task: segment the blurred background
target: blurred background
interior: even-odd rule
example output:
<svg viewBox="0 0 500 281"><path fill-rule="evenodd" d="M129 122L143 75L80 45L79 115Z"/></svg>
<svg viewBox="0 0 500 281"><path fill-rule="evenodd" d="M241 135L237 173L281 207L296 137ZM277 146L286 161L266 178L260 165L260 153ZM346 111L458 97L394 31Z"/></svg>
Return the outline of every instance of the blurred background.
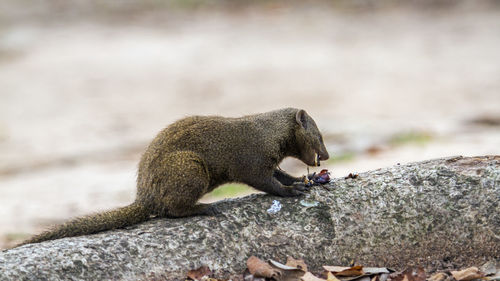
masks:
<svg viewBox="0 0 500 281"><path fill-rule="evenodd" d="M334 177L420 160L457 155L471 156L500 153L500 1L370 0L321 1L111 0L1 0L0 5L0 248L5 248L50 225L81 215L128 204L134 200L137 162L145 147L158 131L177 119L194 114L205 115L241 116L290 106L306 109L321 129L332 158L320 168L328 167ZM230 184L205 197L205 202L254 192L245 186ZM296 160L287 160L281 167L298 176L306 173L306 166Z"/></svg>

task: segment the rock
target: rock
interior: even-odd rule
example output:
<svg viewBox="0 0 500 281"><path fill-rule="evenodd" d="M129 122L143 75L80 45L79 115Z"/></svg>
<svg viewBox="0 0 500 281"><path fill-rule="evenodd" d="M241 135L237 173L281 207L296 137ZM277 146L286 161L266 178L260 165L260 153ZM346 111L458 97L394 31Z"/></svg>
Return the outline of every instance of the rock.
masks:
<svg viewBox="0 0 500 281"><path fill-rule="evenodd" d="M401 269L414 265L425 266L428 271L452 266L462 268L497 259L500 247L500 155L468 158L458 157L433 160L386 168L359 174L355 179L335 178L328 186L331 191L315 186L307 197L285 198L259 194L216 203L223 214L216 217L197 217L178 219L157 219L124 229L110 231L88 236L68 238L28 245L0 252L0 280L135 280L142 279L181 280L189 270L207 265L218 278L244 272L248 257L255 255L265 260L270 258L284 262L288 255L303 258L312 271L320 270L322 265L347 265L353 260L365 266L384 266ZM278 200L283 207L273 215L267 212L274 200ZM304 199L318 203L305 206L299 202Z"/></svg>

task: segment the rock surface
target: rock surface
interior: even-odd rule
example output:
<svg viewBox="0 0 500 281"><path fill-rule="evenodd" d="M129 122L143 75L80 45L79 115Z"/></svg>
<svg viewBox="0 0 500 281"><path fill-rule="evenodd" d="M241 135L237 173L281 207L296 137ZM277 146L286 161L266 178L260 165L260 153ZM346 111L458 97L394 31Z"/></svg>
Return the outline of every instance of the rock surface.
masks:
<svg viewBox="0 0 500 281"><path fill-rule="evenodd" d="M0 253L0 280L159 280L181 280L188 270L207 264L219 278L242 272L250 255L284 261L288 255L303 258L312 270L319 270L321 265L346 265L354 259L359 264L374 266L387 266L399 269L416 264L432 269L454 266L459 267L482 264L487 260L500 258L500 155L468 158L458 157L433 160L391 167L363 173L354 179L335 179L326 187L315 187L307 196L296 198L282 198L265 195L255 195L216 203L223 213L216 217L199 217L179 219L155 219L136 226L83 237L68 238L6 250ZM275 214L267 213L274 200L278 200L283 207Z"/></svg>

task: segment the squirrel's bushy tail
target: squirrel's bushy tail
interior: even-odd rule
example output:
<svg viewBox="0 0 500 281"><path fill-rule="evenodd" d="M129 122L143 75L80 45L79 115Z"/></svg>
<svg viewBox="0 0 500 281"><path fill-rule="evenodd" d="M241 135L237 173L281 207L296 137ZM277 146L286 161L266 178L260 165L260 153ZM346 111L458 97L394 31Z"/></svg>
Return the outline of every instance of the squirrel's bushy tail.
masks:
<svg viewBox="0 0 500 281"><path fill-rule="evenodd" d="M77 218L60 225L58 225L47 231L33 237L21 243L17 246L33 243L39 243L44 241L57 239L61 238L92 234L103 231L130 226L145 221L149 219L149 213L145 207L134 202L130 205L104 212Z"/></svg>

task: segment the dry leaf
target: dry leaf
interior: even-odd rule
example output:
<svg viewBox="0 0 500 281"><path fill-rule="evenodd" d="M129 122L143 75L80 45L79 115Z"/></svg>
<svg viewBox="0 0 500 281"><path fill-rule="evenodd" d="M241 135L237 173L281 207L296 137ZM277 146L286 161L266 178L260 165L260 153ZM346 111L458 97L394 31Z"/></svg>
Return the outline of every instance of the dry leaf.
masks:
<svg viewBox="0 0 500 281"><path fill-rule="evenodd" d="M328 271L327 274L327 281L341 281L336 277L334 276L332 272Z"/></svg>
<svg viewBox="0 0 500 281"><path fill-rule="evenodd" d="M197 269L193 270L191 270L187 273L187 277L193 280L201 280L202 278L202 277L211 275L212 273L208 266L202 266Z"/></svg>
<svg viewBox="0 0 500 281"><path fill-rule="evenodd" d="M251 256L247 261L247 267L250 273L256 277L263 277L270 278L275 277L280 275L280 271L279 270L272 267L272 266L265 262L254 256Z"/></svg>
<svg viewBox="0 0 500 281"><path fill-rule="evenodd" d="M363 267L363 270L365 274L369 275L385 273L390 273L395 271L385 267L378 268L376 267Z"/></svg>
<svg viewBox="0 0 500 281"><path fill-rule="evenodd" d="M251 274L247 268L244 272L243 275L243 280L238 280L241 281L265 281L265 278L263 277L256 277Z"/></svg>
<svg viewBox="0 0 500 281"><path fill-rule="evenodd" d="M439 272L434 274L429 278L428 277L428 281L443 281L447 279L448 277L449 276L445 273L443 272Z"/></svg>
<svg viewBox="0 0 500 281"><path fill-rule="evenodd" d="M477 267L470 267L463 270L457 271L451 271L452 276L457 280L460 281L465 281L477 279L484 277L484 273L480 271Z"/></svg>
<svg viewBox="0 0 500 281"><path fill-rule="evenodd" d="M363 266L360 265L356 265L337 272L331 272L336 276L341 276L345 277L356 276L360 276L364 274L363 270Z"/></svg>
<svg viewBox="0 0 500 281"><path fill-rule="evenodd" d="M410 267L405 270L406 271L391 274L389 280L394 281L424 281L426 280L426 276L425 272L422 267L414 268Z"/></svg>
<svg viewBox="0 0 500 281"><path fill-rule="evenodd" d="M299 268L286 265L287 264L283 264L274 260L271 259L267 262L269 262L269 264L279 269L284 270L300 270Z"/></svg>
<svg viewBox="0 0 500 281"><path fill-rule="evenodd" d="M287 259L286 265L291 267L295 267L300 269L307 273L308 270L307 266L304 261L305 260L299 259L295 259L292 257L288 256Z"/></svg>
<svg viewBox="0 0 500 281"><path fill-rule="evenodd" d="M355 280L360 281L364 277L370 277L370 281L386 281L390 273L395 271L389 268L381 267L383 268L371 267L355 266L351 267L331 266L322 266L328 272L332 272L335 276L339 277L341 281L348 281ZM376 275L375 277L372 275Z"/></svg>
<svg viewBox="0 0 500 281"><path fill-rule="evenodd" d="M484 273L486 277L487 276L494 275L497 273L500 273L500 264L493 260L491 260L487 262L482 266L480 267L480 271Z"/></svg>
<svg viewBox="0 0 500 281"><path fill-rule="evenodd" d="M315 276L311 273L310 272L306 272L301 278L301 280L306 281L327 281L327 280L320 278L319 278Z"/></svg>
<svg viewBox="0 0 500 281"><path fill-rule="evenodd" d="M364 274L363 267L358 265L356 266L349 267L331 266L323 266L323 268L327 271L331 272L336 276L350 277L351 276L360 276Z"/></svg>
<svg viewBox="0 0 500 281"><path fill-rule="evenodd" d="M279 270L280 274L276 279L279 281L298 281L305 273L305 271L299 268L286 265L273 260L269 260L269 263L274 267Z"/></svg>
<svg viewBox="0 0 500 281"><path fill-rule="evenodd" d="M333 273L342 271L347 269L351 267L335 266L323 266L324 270L328 271Z"/></svg>

